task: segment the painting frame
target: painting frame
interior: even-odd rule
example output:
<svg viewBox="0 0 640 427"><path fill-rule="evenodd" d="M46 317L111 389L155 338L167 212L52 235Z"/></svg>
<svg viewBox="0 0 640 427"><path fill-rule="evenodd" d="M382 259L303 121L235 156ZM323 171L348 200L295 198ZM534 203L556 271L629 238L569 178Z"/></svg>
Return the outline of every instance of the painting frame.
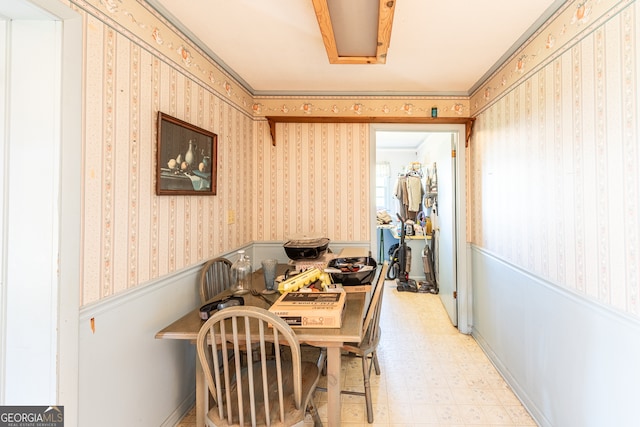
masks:
<svg viewBox="0 0 640 427"><path fill-rule="evenodd" d="M156 195L217 195L217 134L189 123L185 121L159 111L157 119L156 189Z"/></svg>

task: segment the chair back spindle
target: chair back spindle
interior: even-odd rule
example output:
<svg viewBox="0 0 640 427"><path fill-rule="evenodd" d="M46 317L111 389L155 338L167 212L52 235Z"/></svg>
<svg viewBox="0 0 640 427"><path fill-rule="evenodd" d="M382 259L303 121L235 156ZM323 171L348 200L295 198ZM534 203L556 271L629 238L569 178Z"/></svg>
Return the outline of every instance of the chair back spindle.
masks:
<svg viewBox="0 0 640 427"><path fill-rule="evenodd" d="M215 419L226 420L227 425L291 425L304 420L305 409L309 403L319 377L319 370L315 364L302 362L299 342L294 332L282 319L266 310L258 307L243 306L227 308L216 313L202 326L196 344L208 387L216 407L207 414L215 426ZM242 350L250 347L257 350L251 353ZM312 380L306 380L310 372ZM222 357L223 353L231 357Z"/></svg>
<svg viewBox="0 0 640 427"><path fill-rule="evenodd" d="M384 289L384 285L386 274L388 267L388 263L384 262L379 274L375 287L363 324L363 336L371 341L378 334L379 328L379 323Z"/></svg>
<svg viewBox="0 0 640 427"><path fill-rule="evenodd" d="M231 278L230 273L232 264L230 260L222 257L218 257L208 261L202 266L200 276L200 298L202 303L206 302L218 294L229 288L231 285Z"/></svg>

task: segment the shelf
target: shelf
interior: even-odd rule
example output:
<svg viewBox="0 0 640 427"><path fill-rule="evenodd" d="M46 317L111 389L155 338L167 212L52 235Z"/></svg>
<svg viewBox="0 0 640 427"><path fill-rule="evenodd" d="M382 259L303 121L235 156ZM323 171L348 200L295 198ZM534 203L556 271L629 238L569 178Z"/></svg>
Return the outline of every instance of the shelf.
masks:
<svg viewBox="0 0 640 427"><path fill-rule="evenodd" d="M276 123L394 123L411 124L415 123L422 124L465 124L465 147L468 147L475 119L470 117L438 117L434 118L430 117L368 117L364 116L350 117L302 116L284 116L266 116L272 140L272 145L276 146Z"/></svg>
<svg viewBox="0 0 640 427"><path fill-rule="evenodd" d="M405 235L405 240L425 240L425 236L424 235L420 235L408 236ZM400 236L397 231L396 227L392 228L389 229L391 233L394 238L400 240ZM426 238L427 240L431 240L431 236L427 234Z"/></svg>

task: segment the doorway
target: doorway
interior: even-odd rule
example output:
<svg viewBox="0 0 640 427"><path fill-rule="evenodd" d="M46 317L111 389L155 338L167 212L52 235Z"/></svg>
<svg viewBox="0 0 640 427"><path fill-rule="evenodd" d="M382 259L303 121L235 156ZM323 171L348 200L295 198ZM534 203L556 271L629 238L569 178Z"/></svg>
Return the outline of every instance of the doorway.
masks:
<svg viewBox="0 0 640 427"><path fill-rule="evenodd" d="M3 96L0 132L3 148L0 155L1 209L0 256L0 348L0 404L27 405L65 405L65 425L77 425L78 311L80 272L80 218L82 87L82 23L79 15L58 0L5 0L0 5L0 84Z"/></svg>
<svg viewBox="0 0 640 427"><path fill-rule="evenodd" d="M425 281L422 249L427 245L434 249L434 264L439 290L438 294L453 324L463 333L471 333L469 310L471 306L467 301L468 290L466 278L467 267L466 226L465 220L464 141L465 130L463 125L445 124L432 125L424 124L373 124L370 129L371 151L371 182L376 184L371 189L372 231L372 252L388 260L389 254L382 247L388 248L390 232L377 227L377 214L380 207L384 207L395 222L393 229L399 222L395 211L402 208L395 197L394 191L397 175L418 164L425 188L427 175L437 171L437 206L426 208L426 198L420 208L433 222L433 240L414 239L406 240L412 249L410 278ZM387 170L388 177L381 176L381 171Z"/></svg>

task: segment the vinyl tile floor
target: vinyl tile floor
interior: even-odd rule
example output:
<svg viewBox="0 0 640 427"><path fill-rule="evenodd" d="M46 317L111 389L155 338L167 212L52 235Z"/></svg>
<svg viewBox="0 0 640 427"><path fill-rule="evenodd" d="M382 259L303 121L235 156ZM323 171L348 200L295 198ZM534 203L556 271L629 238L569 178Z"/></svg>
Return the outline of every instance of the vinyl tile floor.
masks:
<svg viewBox="0 0 640 427"><path fill-rule="evenodd" d="M471 336L462 334L452 325L438 295L397 292L394 281L387 281L383 299L381 322L382 335L378 350L381 373L378 377L372 372L372 387L374 418L373 424L367 424L364 396L342 395L342 426L349 427L382 426L503 426L537 426L535 422ZM343 356L342 389L363 390L361 364L359 359ZM327 423L327 404L326 393L317 390L314 399L323 422ZM195 427L195 415L193 407L176 427ZM304 426L314 426L308 414ZM322 377L319 386L326 386L326 378Z"/></svg>

